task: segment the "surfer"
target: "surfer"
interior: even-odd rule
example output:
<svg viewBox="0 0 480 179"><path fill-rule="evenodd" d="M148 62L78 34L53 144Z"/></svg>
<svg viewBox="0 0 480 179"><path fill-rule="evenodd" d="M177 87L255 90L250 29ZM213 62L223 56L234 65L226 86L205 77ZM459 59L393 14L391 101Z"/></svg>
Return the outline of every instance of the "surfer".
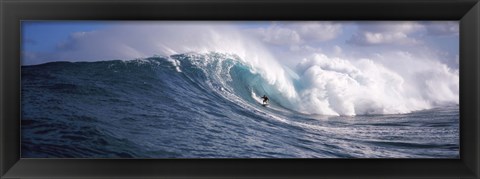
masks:
<svg viewBox="0 0 480 179"><path fill-rule="evenodd" d="M268 104L269 98L265 95L262 97L261 97L263 100L263 104Z"/></svg>

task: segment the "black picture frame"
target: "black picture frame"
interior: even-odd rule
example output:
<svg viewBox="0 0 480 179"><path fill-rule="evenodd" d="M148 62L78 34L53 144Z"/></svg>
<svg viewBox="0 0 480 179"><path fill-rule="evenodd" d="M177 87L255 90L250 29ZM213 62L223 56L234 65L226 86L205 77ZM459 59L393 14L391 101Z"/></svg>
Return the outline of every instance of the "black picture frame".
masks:
<svg viewBox="0 0 480 179"><path fill-rule="evenodd" d="M0 178L163 178L344 178L480 178L479 99L480 85L479 80L480 62L480 4L478 0L289 0L177 0L62 0L0 0L1 31L0 66ZM460 159L157 159L20 159L20 24L21 20L456 20L460 22Z"/></svg>

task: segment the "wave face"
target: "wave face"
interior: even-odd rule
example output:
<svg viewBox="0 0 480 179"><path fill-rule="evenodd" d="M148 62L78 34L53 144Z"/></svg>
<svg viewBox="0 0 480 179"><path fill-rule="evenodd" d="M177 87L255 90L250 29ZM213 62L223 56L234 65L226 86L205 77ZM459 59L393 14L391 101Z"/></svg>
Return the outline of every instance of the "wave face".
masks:
<svg viewBox="0 0 480 179"><path fill-rule="evenodd" d="M22 157L31 158L45 157L110 158L164 158L271 157L276 158L329 157L386 157L393 158L414 157L458 158L458 107L455 103L455 97L438 99L435 95L427 96L413 93L400 84L405 83L400 76L367 60L354 64L340 59L327 60L325 56L314 56L301 62L294 70L277 64L261 65L238 56L221 53L210 53L202 54L188 53L161 57L154 57L128 61L72 62L55 62L39 65L22 67ZM268 95L271 101L269 108L259 105L262 95ZM448 105L423 111L416 110L432 108L432 101ZM444 91L450 91L451 86L446 86Z"/></svg>

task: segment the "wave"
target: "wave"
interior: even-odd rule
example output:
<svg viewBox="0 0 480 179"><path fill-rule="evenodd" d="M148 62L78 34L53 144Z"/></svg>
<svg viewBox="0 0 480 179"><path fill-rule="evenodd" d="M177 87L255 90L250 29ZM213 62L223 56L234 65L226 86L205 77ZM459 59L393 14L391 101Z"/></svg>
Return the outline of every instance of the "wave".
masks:
<svg viewBox="0 0 480 179"><path fill-rule="evenodd" d="M397 114L432 108L439 105L458 104L458 72L442 65L415 73L417 80L413 81L398 73L389 69L383 65L367 59L352 61L336 58L329 58L325 55L317 54L302 60L296 67L291 69L278 63L272 63L268 65L258 63L258 59L252 60L244 59L235 54L219 53L209 52L211 53L189 53L172 55L167 57L158 56L130 61L110 61L78 63L78 67L86 68L85 65L90 64L87 71L104 71L106 67L111 72L97 78L138 82L147 80L135 78L148 78L152 80L167 81L177 79L182 82L171 85L179 85L178 89L198 88L200 93L215 94L215 98L222 98L236 103L249 104L259 103L261 95L268 95L273 106L306 114L339 115ZM76 89L76 84L61 84L68 87L61 90L80 90L85 93L99 91L105 93L105 89L95 89L90 86L82 86L83 89ZM71 71L85 71L85 69L71 69ZM109 89L115 91L123 91L123 89ZM58 84L48 87L56 88ZM155 89L162 90L162 86ZM191 95L205 95L192 93ZM165 70L172 71L166 74ZM143 91L148 94L152 92Z"/></svg>
<svg viewBox="0 0 480 179"><path fill-rule="evenodd" d="M311 58L307 58L300 62L296 69L301 73L300 78L301 88L298 88L299 95L302 100L307 102L301 109L308 112L337 115L388 114L408 113L414 111L428 109L437 106L458 104L459 95L458 94L459 85L458 70L454 70L450 69L445 65L437 63L423 64L425 68L417 71L413 70L396 71L386 66L368 59L363 59L351 61L338 58L329 58L325 55L315 54Z"/></svg>
<svg viewBox="0 0 480 179"><path fill-rule="evenodd" d="M55 62L31 66L22 66L22 156L27 157L117 157L128 158L149 157L172 158L211 157L292 157L296 156L337 157L403 157L407 156L422 157L425 149L431 152L430 146L446 146L438 152L424 154L430 157L457 156L458 136L458 106L394 115L361 115L399 113L410 110L419 110L426 106L412 106L417 101L428 101L419 104L444 105L444 101L456 103L445 95L421 95L410 91L408 78L381 65L368 60L354 62L317 55L302 61L294 68L281 67L279 72L264 66L257 66L234 54L213 53L191 53L161 56L125 61L118 60L91 62ZM442 86L454 82L434 79L446 79L442 75L453 74L447 69L438 68L432 80ZM260 97L265 94L272 100L270 106L265 108L260 105ZM398 101L387 100L382 97L397 97ZM65 141L75 148L65 147ZM427 136L423 127L429 128ZM425 74L421 79L430 79ZM407 100L404 96L410 96L412 100ZM441 127L437 129L429 129L433 126ZM385 104L398 104L391 107ZM379 153L377 147L383 147ZM341 115L335 117L325 115ZM449 126L448 130L441 126Z"/></svg>
<svg viewBox="0 0 480 179"><path fill-rule="evenodd" d="M458 71L454 71L444 66L419 73L416 81L408 81L404 77L380 64L367 59L359 60L354 62L337 58L331 59L324 55L315 55L300 62L293 70L280 65L275 66L258 65L233 54L217 53L212 53L203 54L191 53L172 55L168 57L154 57L129 61L118 61L102 62L111 69L119 68L119 65L142 66L140 70L128 71L130 76L139 76L135 74L145 69L170 70L193 84L185 84L182 88L187 90L192 87L188 85L199 87L206 93L214 93L227 100L236 102L259 103L260 96L267 95L275 106L307 114L336 115L398 114L431 108L440 105L458 104ZM163 80L173 79L172 74L166 73ZM143 79L129 79L135 81ZM114 79L118 77L108 77Z"/></svg>

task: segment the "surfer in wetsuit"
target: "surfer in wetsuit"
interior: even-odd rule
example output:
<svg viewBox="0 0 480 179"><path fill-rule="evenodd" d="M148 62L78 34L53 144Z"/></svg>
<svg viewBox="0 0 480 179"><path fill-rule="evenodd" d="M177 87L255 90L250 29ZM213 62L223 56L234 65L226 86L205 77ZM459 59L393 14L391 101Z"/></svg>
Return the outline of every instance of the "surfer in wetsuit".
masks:
<svg viewBox="0 0 480 179"><path fill-rule="evenodd" d="M269 100L269 98L265 95L262 97L261 97L263 100L263 104L267 104Z"/></svg>

